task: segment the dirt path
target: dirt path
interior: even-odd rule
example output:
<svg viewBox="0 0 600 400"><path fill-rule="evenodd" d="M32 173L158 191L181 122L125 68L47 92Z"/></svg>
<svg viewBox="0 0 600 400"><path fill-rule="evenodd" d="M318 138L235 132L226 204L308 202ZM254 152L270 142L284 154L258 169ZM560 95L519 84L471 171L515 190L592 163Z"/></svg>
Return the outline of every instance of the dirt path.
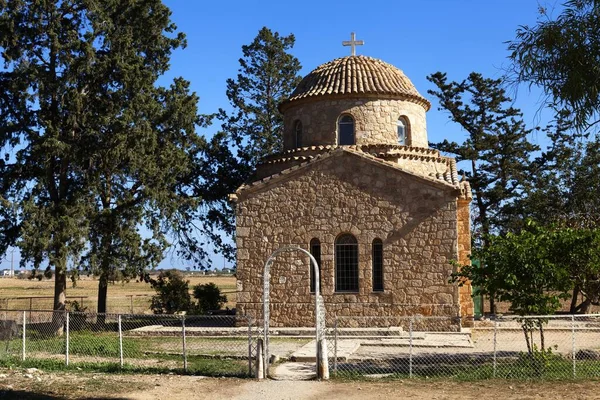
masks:
<svg viewBox="0 0 600 400"><path fill-rule="evenodd" d="M0 399L39 400L85 399L159 400L226 399L242 400L259 399L279 400L290 399L338 399L351 400L388 399L396 398L453 400L464 399L488 400L493 399L571 399L600 399L600 381L554 381L550 382L496 381L460 382L449 380L409 380L384 382L334 381L327 382L305 381L260 381L239 379L168 375L118 375L83 373L46 372L35 370L0 370Z"/></svg>

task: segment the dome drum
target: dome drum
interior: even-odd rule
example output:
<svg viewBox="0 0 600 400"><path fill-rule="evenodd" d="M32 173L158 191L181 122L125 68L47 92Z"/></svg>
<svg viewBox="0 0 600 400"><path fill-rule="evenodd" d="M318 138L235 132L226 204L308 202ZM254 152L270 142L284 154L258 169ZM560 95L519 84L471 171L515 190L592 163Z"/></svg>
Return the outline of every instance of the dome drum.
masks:
<svg viewBox="0 0 600 400"><path fill-rule="evenodd" d="M338 99L326 98L317 101L295 104L288 108L284 115L284 150L307 146L334 145L339 143L338 122L341 116L348 115L354 119L354 144L360 145L379 144L398 144L397 122L399 118L404 118L409 124L408 140L407 145L418 147L428 147L425 111L420 105L408 101L389 99L364 98L342 98ZM301 143L297 139L298 133L296 128L299 122L302 126Z"/></svg>

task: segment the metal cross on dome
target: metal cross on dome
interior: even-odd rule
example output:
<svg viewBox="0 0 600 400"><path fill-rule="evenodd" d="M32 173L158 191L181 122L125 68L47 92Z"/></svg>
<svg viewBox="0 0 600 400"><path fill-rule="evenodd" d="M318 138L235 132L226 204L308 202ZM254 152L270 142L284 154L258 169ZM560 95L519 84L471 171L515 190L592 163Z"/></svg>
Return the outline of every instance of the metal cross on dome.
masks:
<svg viewBox="0 0 600 400"><path fill-rule="evenodd" d="M343 46L350 46L351 48L351 54L352 56L356 55L355 48L357 46L364 45L364 41L362 40L355 40L355 33L351 31L351 40L349 41L344 41L342 42Z"/></svg>

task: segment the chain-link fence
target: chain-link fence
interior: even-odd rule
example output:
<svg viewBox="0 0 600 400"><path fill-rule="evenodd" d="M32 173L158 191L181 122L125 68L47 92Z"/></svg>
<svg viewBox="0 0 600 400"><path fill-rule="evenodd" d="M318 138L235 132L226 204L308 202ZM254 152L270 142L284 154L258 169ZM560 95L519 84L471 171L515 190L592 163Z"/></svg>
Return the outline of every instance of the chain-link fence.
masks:
<svg viewBox="0 0 600 400"><path fill-rule="evenodd" d="M499 317L485 321L474 321L474 328L461 328L458 318L413 316L409 317L337 317L328 331L329 364L333 376L400 377L453 377L461 379L514 378L600 378L600 315L568 315L561 316Z"/></svg>
<svg viewBox="0 0 600 400"><path fill-rule="evenodd" d="M149 315L35 311L15 311L1 310L0 315L0 357L42 365L53 362L62 364L88 366L96 369L100 366L152 371L179 371L217 376L254 376L256 330L255 323L248 317L236 315Z"/></svg>

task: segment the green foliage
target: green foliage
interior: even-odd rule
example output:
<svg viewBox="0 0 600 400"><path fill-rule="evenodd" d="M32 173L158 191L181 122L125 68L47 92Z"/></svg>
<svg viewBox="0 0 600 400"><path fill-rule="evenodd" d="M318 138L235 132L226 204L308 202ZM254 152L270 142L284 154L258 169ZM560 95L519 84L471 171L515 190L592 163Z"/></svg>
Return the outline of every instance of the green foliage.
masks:
<svg viewBox="0 0 600 400"><path fill-rule="evenodd" d="M61 1L18 0L8 2L0 1L0 53L4 64L0 74L0 147L7 152L0 162L0 242L0 249L16 242L21 249L22 263L33 263L37 268L45 262L55 271L55 308L64 308L67 265L78 266L100 276L99 311L105 311L107 282L118 270L131 277L160 262L167 243L165 236L169 231L185 232L190 216L197 204L189 195L189 178L194 172L196 155L203 142L195 133L197 96L189 93L189 82L177 77L168 87L157 87L157 79L167 71L172 50L185 46L185 38L170 20L170 10L159 1L110 0L98 2L79 0ZM141 238L140 227L145 225L151 237Z"/></svg>
<svg viewBox="0 0 600 400"><path fill-rule="evenodd" d="M224 242L221 236L222 231L231 239L234 234L234 213L228 198L239 186L250 179L259 160L265 156L280 151L282 147L283 117L277 108L279 103L288 98L301 79L298 73L301 67L298 59L287 51L292 50L295 40L294 35L282 36L264 26L251 43L242 47L242 56L237 77L227 80L227 96L231 104L232 111L219 110L218 117L222 122L222 132L217 133L208 144L203 154L203 160L199 174L202 186L197 188L198 193L206 203L208 208L202 217L203 231L227 258L233 261L233 247Z"/></svg>
<svg viewBox="0 0 600 400"><path fill-rule="evenodd" d="M431 144L431 146L456 156L457 162L469 161L469 168L464 172L474 193L474 204L476 211L474 215L474 231L484 236L494 232L507 230L508 222L511 218L513 200L518 198L528 177L528 167L530 155L539 148L527 140L527 136L531 131L525 128L521 111L511 106L512 101L506 94L502 86L503 81L486 78L477 73L471 73L468 78L460 82L448 82L445 73L438 72L426 78L437 86L437 90L429 90L428 93L436 97L440 105L439 109L450 113L449 118L460 126L467 134L466 139L461 143L447 141Z"/></svg>
<svg viewBox="0 0 600 400"><path fill-rule="evenodd" d="M511 311L523 317L530 315L551 315L559 308L561 300L568 299L574 287L585 287L586 293L597 302L600 271L600 229L579 229L560 226L542 226L529 220L520 232L488 237L488 246L475 250L472 258L481 260L484 267L473 265L456 265L458 271L452 274L451 281L461 284L469 280L475 286L480 287L480 293L490 295L501 301L509 302ZM541 338L541 352L545 351L543 326L547 321L542 318L521 318L522 326L530 354L534 353L532 333L539 330Z"/></svg>
<svg viewBox="0 0 600 400"><path fill-rule="evenodd" d="M176 270L169 270L165 271L161 271L156 280L151 280L152 287L156 290L157 294L151 298L151 308L155 314L172 314L178 312L190 310L192 304L189 292L189 281L185 280L182 273Z"/></svg>
<svg viewBox="0 0 600 400"><path fill-rule="evenodd" d="M193 297L197 300L196 311L199 314L207 314L209 311L221 309L227 301L227 296L222 294L220 288L212 282L196 285L193 289Z"/></svg>
<svg viewBox="0 0 600 400"><path fill-rule="evenodd" d="M600 4L595 0L567 0L558 18L553 19L544 8L540 8L540 16L535 26L520 26L516 33L516 39L509 44L515 79L519 82L525 82L540 86L546 91L549 102L557 104L569 111L577 129L583 130L589 126L592 118L597 118L600 107Z"/></svg>

